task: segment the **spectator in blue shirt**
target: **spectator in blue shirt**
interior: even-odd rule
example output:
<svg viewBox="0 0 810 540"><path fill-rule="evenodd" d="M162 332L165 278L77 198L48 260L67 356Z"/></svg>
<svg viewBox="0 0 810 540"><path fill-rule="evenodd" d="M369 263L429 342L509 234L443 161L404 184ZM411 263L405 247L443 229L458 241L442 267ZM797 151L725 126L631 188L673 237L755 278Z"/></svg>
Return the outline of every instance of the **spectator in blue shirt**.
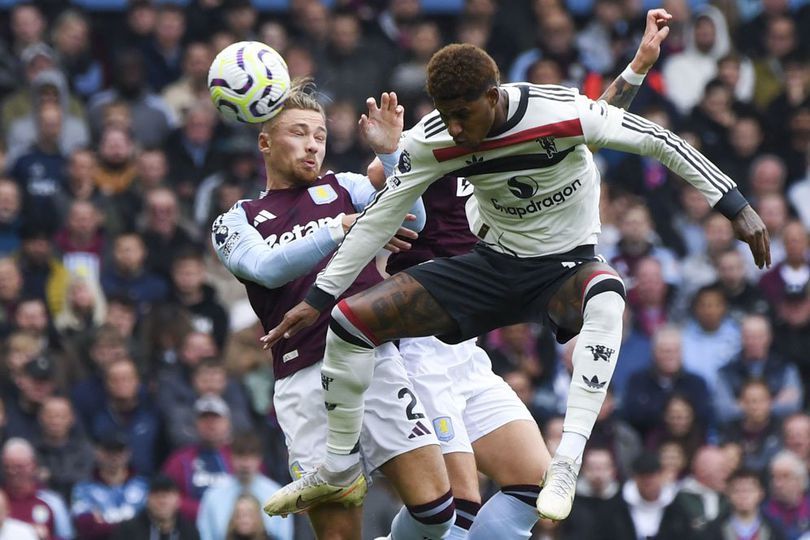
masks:
<svg viewBox="0 0 810 540"><path fill-rule="evenodd" d="M221 483L206 490L202 498L197 519L197 526L202 540L217 540L226 537L229 521L235 509L237 501L242 494L249 494L261 501L267 500L281 486L259 472L263 455L259 438L254 433L246 433L235 437L231 446L233 474ZM269 537L275 540L293 540L293 521L262 514L265 531Z"/></svg>
<svg viewBox="0 0 810 540"><path fill-rule="evenodd" d="M123 431L128 435L131 442L132 458L132 467L139 474L148 475L156 470L156 449L161 431L161 424L156 410L145 397L135 365L131 360L123 359L114 362L108 366L104 378L106 397L104 407L95 414L92 420L92 435L98 440L113 431Z"/></svg>
<svg viewBox="0 0 810 540"><path fill-rule="evenodd" d="M131 452L127 435L119 431L111 431L104 434L96 446L96 471L95 478L77 484L73 490L71 512L79 538L90 540L108 539L118 524L135 516L145 505L148 488L145 478L134 475L129 466Z"/></svg>
<svg viewBox="0 0 810 540"><path fill-rule="evenodd" d="M144 265L146 258L146 251L143 240L137 233L125 233L120 235L115 239L113 251L113 261L111 267L102 273L101 280L102 288L107 296L120 295L126 296L134 300L138 306L141 315L147 310L148 305L165 299L168 293L168 284L163 278L147 270Z"/></svg>
<svg viewBox="0 0 810 540"><path fill-rule="evenodd" d="M0 177L0 255L5 256L10 255L18 249L20 244L20 232L22 224L21 213L21 195L18 185L10 179L4 177Z"/></svg>

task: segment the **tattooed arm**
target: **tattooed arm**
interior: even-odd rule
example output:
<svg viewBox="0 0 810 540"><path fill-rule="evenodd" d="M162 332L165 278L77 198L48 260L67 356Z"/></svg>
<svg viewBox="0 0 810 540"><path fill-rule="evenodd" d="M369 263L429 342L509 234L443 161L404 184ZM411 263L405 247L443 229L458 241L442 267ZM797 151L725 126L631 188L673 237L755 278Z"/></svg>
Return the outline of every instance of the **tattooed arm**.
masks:
<svg viewBox="0 0 810 540"><path fill-rule="evenodd" d="M667 23L672 16L665 9L653 9L648 11L646 21L646 28L636 55L623 74L616 78L599 98L614 106L625 109L629 107L639 90L643 77L656 62L660 54L660 45L669 33ZM628 75L628 70L633 73Z"/></svg>

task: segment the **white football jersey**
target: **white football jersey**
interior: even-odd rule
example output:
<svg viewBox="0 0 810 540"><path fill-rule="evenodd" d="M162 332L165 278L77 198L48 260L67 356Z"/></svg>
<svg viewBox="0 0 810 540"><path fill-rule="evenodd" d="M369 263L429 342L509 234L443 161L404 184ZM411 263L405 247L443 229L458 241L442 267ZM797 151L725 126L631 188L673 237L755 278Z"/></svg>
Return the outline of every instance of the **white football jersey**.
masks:
<svg viewBox="0 0 810 540"><path fill-rule="evenodd" d="M400 225L407 211L429 184L447 175L465 177L475 188L467 204L467 214L472 232L495 251L523 258L564 253L582 244L596 244L599 231L599 174L588 146L626 151L655 158L700 190L716 209L731 218L747 204L733 181L677 135L647 120L601 101L595 102L566 86L519 84L503 85L509 96L507 121L473 150L455 145L437 110L426 115L408 134L395 172L349 232L332 260L315 282L319 289L336 296L345 290L363 266L385 243Z"/></svg>

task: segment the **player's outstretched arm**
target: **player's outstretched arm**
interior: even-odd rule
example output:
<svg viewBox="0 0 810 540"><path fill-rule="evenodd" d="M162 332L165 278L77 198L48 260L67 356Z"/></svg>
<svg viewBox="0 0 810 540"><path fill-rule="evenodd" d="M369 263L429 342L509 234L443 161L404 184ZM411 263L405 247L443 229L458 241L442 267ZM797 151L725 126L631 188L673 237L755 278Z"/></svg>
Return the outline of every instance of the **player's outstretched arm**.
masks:
<svg viewBox="0 0 810 540"><path fill-rule="evenodd" d="M599 98L614 106L626 109L631 104L643 82L644 77L659 58L661 44L666 38L670 30L667 25L672 16L663 8L650 9L647 14L645 31L638 49L634 58L622 74L616 78Z"/></svg>

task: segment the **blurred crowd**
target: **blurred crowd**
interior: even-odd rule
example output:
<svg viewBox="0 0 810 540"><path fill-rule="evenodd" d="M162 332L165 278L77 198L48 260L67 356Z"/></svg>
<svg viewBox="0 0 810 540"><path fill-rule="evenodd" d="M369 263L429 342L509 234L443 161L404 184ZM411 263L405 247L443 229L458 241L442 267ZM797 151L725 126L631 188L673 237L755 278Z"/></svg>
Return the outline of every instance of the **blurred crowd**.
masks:
<svg viewBox="0 0 810 540"><path fill-rule="evenodd" d="M283 53L293 77L314 76L329 112L328 169L363 172L373 155L357 136L356 122L367 97L395 89L405 106L408 126L432 108L424 92L424 69L431 55L447 42L462 41L484 46L500 65L502 80L570 85L595 99L634 54L651 0L470 0L444 3L413 0L294 0L267 3L232 0L26 2L0 1L0 444L0 539L271 539L309 538L305 524L263 517L259 503L289 477L283 438L272 413L272 364L257 345L261 331L240 284L217 262L207 237L213 218L241 198L256 196L266 182L253 128L222 124L207 95L207 69L216 51L239 40L261 40ZM663 0L674 19L662 55L630 109L680 134L734 179L769 228L773 266L759 270L726 219L713 212L701 194L653 160L604 150L596 156L603 176L601 253L623 274L629 293L621 354L609 393L585 456L573 519L537 525L536 538L619 539L651 538L798 539L810 531L810 414L810 6L801 0ZM560 438L571 368L572 343L560 348L544 328L521 324L481 337L494 365L536 416L552 452ZM397 507L395 497L381 481L367 506L367 535L384 534Z"/></svg>

